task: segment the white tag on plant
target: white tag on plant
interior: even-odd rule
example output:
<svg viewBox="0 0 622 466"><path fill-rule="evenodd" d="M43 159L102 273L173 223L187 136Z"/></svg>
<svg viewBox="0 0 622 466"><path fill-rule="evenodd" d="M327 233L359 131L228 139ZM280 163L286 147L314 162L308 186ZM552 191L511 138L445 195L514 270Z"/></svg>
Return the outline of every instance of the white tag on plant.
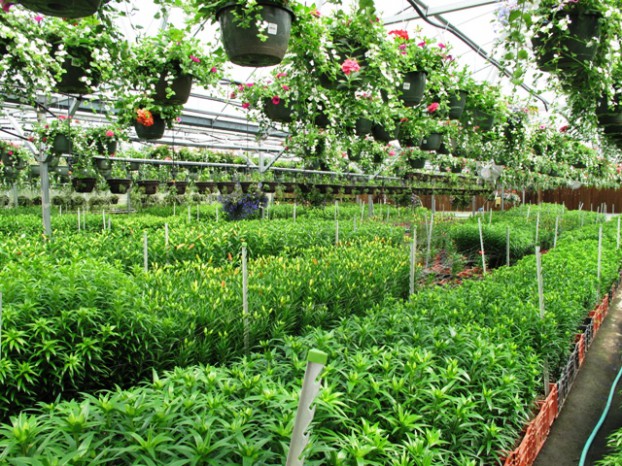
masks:
<svg viewBox="0 0 622 466"><path fill-rule="evenodd" d="M278 29L278 24L274 23L268 23L267 33L271 35L277 35Z"/></svg>
<svg viewBox="0 0 622 466"><path fill-rule="evenodd" d="M403 90L410 90L411 84L408 82L404 82L403 85Z"/></svg>

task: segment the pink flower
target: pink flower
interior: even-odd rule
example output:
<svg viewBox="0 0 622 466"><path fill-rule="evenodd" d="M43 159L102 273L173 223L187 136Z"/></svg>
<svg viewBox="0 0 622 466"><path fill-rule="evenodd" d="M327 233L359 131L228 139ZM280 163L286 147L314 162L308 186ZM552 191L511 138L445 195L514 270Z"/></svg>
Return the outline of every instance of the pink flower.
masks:
<svg viewBox="0 0 622 466"><path fill-rule="evenodd" d="M254 86L254 83L253 82L249 82L248 84L247 82L245 86L248 88L250 88Z"/></svg>
<svg viewBox="0 0 622 466"><path fill-rule="evenodd" d="M396 154L397 153L393 150L392 150L388 152L388 155L391 156L395 156Z"/></svg>
<svg viewBox="0 0 622 466"><path fill-rule="evenodd" d="M274 105L279 105L279 104L281 100L279 96L274 96L272 99L273 106Z"/></svg>
<svg viewBox="0 0 622 466"><path fill-rule="evenodd" d="M408 32L405 30L393 30L388 32L389 35L394 35L396 39L397 38L400 38L406 40L410 39L409 38Z"/></svg>
<svg viewBox="0 0 622 466"><path fill-rule="evenodd" d="M235 99L237 96L236 92L231 92L230 94L230 98L233 99Z"/></svg>
<svg viewBox="0 0 622 466"><path fill-rule="evenodd" d="M438 47L442 50L446 49L446 45L443 43L438 43Z"/></svg>
<svg viewBox="0 0 622 466"><path fill-rule="evenodd" d="M9 12L10 9L13 4L14 3L9 2L6 0L0 0L0 5L2 6L2 10L5 12Z"/></svg>
<svg viewBox="0 0 622 466"><path fill-rule="evenodd" d="M212 67L210 71L212 73L216 73L218 71L216 67Z"/></svg>
<svg viewBox="0 0 622 466"><path fill-rule="evenodd" d="M407 44L403 43L401 44L400 44L398 48L403 51L404 50L406 50L407 46Z"/></svg>
<svg viewBox="0 0 622 466"><path fill-rule="evenodd" d="M177 123L181 123L182 119L181 117L177 117L176 120Z"/></svg>
<svg viewBox="0 0 622 466"><path fill-rule="evenodd" d="M114 131L110 130L107 130L105 134L105 136L110 137L114 137L115 135Z"/></svg>
<svg viewBox="0 0 622 466"><path fill-rule="evenodd" d="M321 17L321 14L319 10L315 9L314 8L311 12L311 15L317 18Z"/></svg>
<svg viewBox="0 0 622 466"><path fill-rule="evenodd" d="M193 55L189 55L191 56L189 57L192 61L196 63L200 63L202 61L199 58Z"/></svg>
<svg viewBox="0 0 622 466"><path fill-rule="evenodd" d="M37 15L34 17L34 21L38 23L38 24L42 23L40 22L45 18L41 15Z"/></svg>
<svg viewBox="0 0 622 466"><path fill-rule="evenodd" d="M243 90L244 92L244 87L245 89L244 85L240 84L238 86L238 91L242 92Z"/></svg>
<svg viewBox="0 0 622 466"><path fill-rule="evenodd" d="M443 56L443 59L448 62L452 62L456 59L450 54Z"/></svg>
<svg viewBox="0 0 622 466"><path fill-rule="evenodd" d="M248 102L243 102L242 104L242 108L245 109L249 109L250 107L250 103Z"/></svg>
<svg viewBox="0 0 622 466"><path fill-rule="evenodd" d="M427 111L430 115L431 114L437 111L439 107L439 103L435 102L434 102L427 107Z"/></svg>
<svg viewBox="0 0 622 466"><path fill-rule="evenodd" d="M279 72L276 76L277 79L282 78L287 76L287 73L285 72Z"/></svg>
<svg viewBox="0 0 622 466"><path fill-rule="evenodd" d="M541 125L540 124L539 129L542 130L546 129L546 125Z"/></svg>
<svg viewBox="0 0 622 466"><path fill-rule="evenodd" d="M60 120L66 120L67 118L67 116L63 115L59 115L58 118Z"/></svg>
<svg viewBox="0 0 622 466"><path fill-rule="evenodd" d="M282 85L282 89L285 91L289 91L290 90L289 86L285 85Z"/></svg>
<svg viewBox="0 0 622 466"><path fill-rule="evenodd" d="M357 72L361 69L359 64L358 63L355 59L346 59L343 63L341 67L341 68L344 73L344 74L349 75L353 72Z"/></svg>
<svg viewBox="0 0 622 466"><path fill-rule="evenodd" d="M568 131L569 127L569 125L564 125L559 128L559 132L564 133Z"/></svg>
<svg viewBox="0 0 622 466"><path fill-rule="evenodd" d="M426 42L424 41L422 41L418 43L417 46L421 47L425 47L426 46Z"/></svg>

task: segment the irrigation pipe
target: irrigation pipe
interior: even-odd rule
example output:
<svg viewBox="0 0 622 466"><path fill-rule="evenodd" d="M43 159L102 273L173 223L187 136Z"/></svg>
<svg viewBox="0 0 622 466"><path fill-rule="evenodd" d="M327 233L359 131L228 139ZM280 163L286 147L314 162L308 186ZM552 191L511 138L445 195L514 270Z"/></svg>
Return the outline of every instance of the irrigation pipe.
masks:
<svg viewBox="0 0 622 466"><path fill-rule="evenodd" d="M610 391L605 408L599 420L583 448L582 454L580 460L579 466L585 466L585 462L590 448L598 432L602 426L608 414L609 410L611 406L616 387L619 382L622 375L622 367L617 375L617 376L612 385Z"/></svg>

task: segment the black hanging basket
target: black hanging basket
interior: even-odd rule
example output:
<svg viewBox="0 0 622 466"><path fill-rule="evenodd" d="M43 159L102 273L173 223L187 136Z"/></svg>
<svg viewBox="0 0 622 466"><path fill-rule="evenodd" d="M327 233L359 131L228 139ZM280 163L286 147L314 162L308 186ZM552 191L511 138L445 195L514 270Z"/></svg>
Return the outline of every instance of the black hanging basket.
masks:
<svg viewBox="0 0 622 466"><path fill-rule="evenodd" d="M195 185L197 189L197 191L201 194L205 194L208 190L212 192L216 190L216 183L212 181L195 181Z"/></svg>
<svg viewBox="0 0 622 466"><path fill-rule="evenodd" d="M410 167L410 168L417 169L423 169L425 166L426 160L425 158L421 158L413 159L409 158L407 162Z"/></svg>
<svg viewBox="0 0 622 466"><path fill-rule="evenodd" d="M55 87L57 91L62 93L83 95L92 92L92 88L99 86L100 77L98 71L92 71L89 73L87 68L85 68L85 63L90 63L92 58L91 51L85 47L72 47L67 49L68 54L62 64L64 72L60 80L57 82ZM90 77L91 87L86 84L84 80L87 76ZM59 45L53 43L53 47Z"/></svg>
<svg viewBox="0 0 622 466"><path fill-rule="evenodd" d="M426 84L427 74L426 72L418 71L414 71L403 74L403 81L398 89L398 94L400 99L406 107L411 107L417 105L422 101Z"/></svg>
<svg viewBox="0 0 622 466"><path fill-rule="evenodd" d="M601 126L618 126L622 125L622 109L617 101L613 109L608 108L608 100L605 96L600 100L596 109L596 113L598 121Z"/></svg>
<svg viewBox="0 0 622 466"><path fill-rule="evenodd" d="M99 154L106 155L111 155L116 153L117 147L117 142L116 140L112 140L104 144L98 141L96 144L96 149Z"/></svg>
<svg viewBox="0 0 622 466"><path fill-rule="evenodd" d="M227 4L216 13L221 29L221 38L225 51L231 62L241 66L258 67L271 66L280 63L287 50L292 22L295 18L292 10L282 5L264 0L258 0L257 5L261 6L260 13L262 20L257 23L266 26L265 30L260 31L255 21L251 21L250 28L243 28L238 25L235 18L234 11L237 7L236 3ZM267 40L263 41L259 38L258 33L267 36Z"/></svg>
<svg viewBox="0 0 622 466"><path fill-rule="evenodd" d="M62 134L57 134L52 142L51 147L52 152L56 154L63 154L63 153L67 154L71 153L72 146L71 141L68 137Z"/></svg>
<svg viewBox="0 0 622 466"><path fill-rule="evenodd" d="M449 107L448 118L455 120L460 119L464 111L468 95L466 91L459 90L449 96Z"/></svg>
<svg viewBox="0 0 622 466"><path fill-rule="evenodd" d="M374 139L380 142L385 142L387 143L395 139L396 139L395 134L391 134L390 132L386 130L384 126L379 124L373 124L372 128L372 132Z"/></svg>
<svg viewBox="0 0 622 466"><path fill-rule="evenodd" d="M278 104L274 104L271 98L264 98L264 112L271 120L284 123L288 123L293 121L292 111L287 105L285 101L281 99Z"/></svg>
<svg viewBox="0 0 622 466"><path fill-rule="evenodd" d="M159 182L160 181L154 180L138 180L137 183L143 193L147 195L152 195L156 194L158 188Z"/></svg>
<svg viewBox="0 0 622 466"><path fill-rule="evenodd" d="M124 194L128 192L130 188L132 183L132 179L125 179L109 178L105 181L107 181L111 194Z"/></svg>
<svg viewBox="0 0 622 466"><path fill-rule="evenodd" d="M424 137L420 145L420 150L430 151L434 151L438 150L441 146L443 139L443 133L431 133Z"/></svg>
<svg viewBox="0 0 622 466"><path fill-rule="evenodd" d="M26 8L36 12L52 16L67 18L79 18L92 15L97 12L103 1L101 0L18 0L17 2Z"/></svg>
<svg viewBox="0 0 622 466"><path fill-rule="evenodd" d="M97 180L96 178L72 178L71 182L75 191L79 193L90 193L94 190Z"/></svg>
<svg viewBox="0 0 622 466"><path fill-rule="evenodd" d="M101 158L103 159L93 159L94 164L97 170L101 172L103 172L111 170L112 166L112 161L109 159Z"/></svg>
<svg viewBox="0 0 622 466"><path fill-rule="evenodd" d="M134 127L136 131L137 136L141 139L150 140L154 140L161 139L164 134L166 126L165 122L159 115L153 114L153 118L154 122L152 126L145 126L137 122L134 123Z"/></svg>
<svg viewBox="0 0 622 466"><path fill-rule="evenodd" d="M166 88L167 90L167 83L166 79L169 73L164 72L160 77L155 89L154 101L161 104L170 105L183 105L189 100L193 82L193 78L191 75L181 74L177 75L173 78L170 86L173 93L170 97L167 97Z"/></svg>
<svg viewBox="0 0 622 466"><path fill-rule="evenodd" d="M355 131L356 135L361 136L369 135L372 131L373 122L366 118L358 118L355 122Z"/></svg>
<svg viewBox="0 0 622 466"><path fill-rule="evenodd" d="M486 131L490 131L493 127L495 123L495 116L485 112L479 109L473 109L471 113L471 122L472 126L477 127L481 130Z"/></svg>
<svg viewBox="0 0 622 466"><path fill-rule="evenodd" d="M587 11L579 6L567 11L559 11L554 14L565 16L569 22L567 31L551 30L550 35L536 34L532 40L532 44L539 69L548 72L560 70L575 70L588 66L594 59L597 52L601 36L601 16L598 12Z"/></svg>
<svg viewBox="0 0 622 466"><path fill-rule="evenodd" d="M186 193L187 185L188 187L188 182L186 181L170 181L166 183L170 190L171 191L175 190L177 195L182 195Z"/></svg>

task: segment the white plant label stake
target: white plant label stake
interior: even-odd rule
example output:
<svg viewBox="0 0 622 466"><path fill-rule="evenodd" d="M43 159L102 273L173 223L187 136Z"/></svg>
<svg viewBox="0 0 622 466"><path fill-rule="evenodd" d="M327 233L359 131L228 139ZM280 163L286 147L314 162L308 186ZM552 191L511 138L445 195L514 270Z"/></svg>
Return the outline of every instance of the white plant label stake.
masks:
<svg viewBox="0 0 622 466"><path fill-rule="evenodd" d="M249 353L249 322L248 317L249 313L248 296L248 275L247 252L247 247L246 243L243 243L242 248L242 277L243 309L243 316L244 334L243 336L245 353Z"/></svg>
<svg viewBox="0 0 622 466"><path fill-rule="evenodd" d="M431 243L433 230L434 220L434 214L431 214L430 219L428 230L427 240L426 257L426 263L425 261L426 269L429 265L431 253Z"/></svg>
<svg viewBox="0 0 622 466"><path fill-rule="evenodd" d="M176 203L174 203L173 206L173 215L175 218L176 214Z"/></svg>
<svg viewBox="0 0 622 466"><path fill-rule="evenodd" d="M308 431L310 425L313 420L315 412L315 406L311 406L320 391L321 384L318 378L327 362L328 354L315 349L309 351L307 358L307 364L298 406L286 466L303 466L304 462L304 458L302 454L309 441L310 435Z"/></svg>
<svg viewBox="0 0 622 466"><path fill-rule="evenodd" d="M2 317L3 309L2 296L3 296L1 291L0 294L0 361L2 358L2 321L3 323Z"/></svg>
<svg viewBox="0 0 622 466"><path fill-rule="evenodd" d="M361 224L364 220L364 212L365 206L363 202L361 202Z"/></svg>
<svg viewBox="0 0 622 466"><path fill-rule="evenodd" d="M511 256L510 251L511 253L510 244L510 229L509 224L506 228L506 260L508 268L511 264Z"/></svg>
<svg viewBox="0 0 622 466"><path fill-rule="evenodd" d="M293 220L295 223L296 219L296 215L297 205L298 204L294 203L293 210Z"/></svg>
<svg viewBox="0 0 622 466"><path fill-rule="evenodd" d="M339 222L337 219L335 222L335 246L338 246L339 242Z"/></svg>
<svg viewBox="0 0 622 466"><path fill-rule="evenodd" d="M338 207L338 202L339 201L335 200L334 205L334 219L337 220L338 220L338 211L339 205Z"/></svg>
<svg viewBox="0 0 622 466"><path fill-rule="evenodd" d="M78 227L78 231L81 231L81 215L80 210L78 207L77 214L77 219Z"/></svg>
<svg viewBox="0 0 622 466"><path fill-rule="evenodd" d="M543 285L542 268L540 246L536 246L535 249L536 261L537 281L539 302L540 318L544 320L545 314L545 309L544 296ZM548 362L545 358L543 370L543 375L545 397L549 395L549 373Z"/></svg>
<svg viewBox="0 0 622 466"><path fill-rule="evenodd" d="M112 218L108 217L108 230L111 231L111 219Z"/></svg>
<svg viewBox="0 0 622 466"><path fill-rule="evenodd" d="M478 225L480 240L480 244L481 250L480 248L482 263L483 276L484 275L485 277L486 273L485 251L484 249L483 234L481 220L481 218L478 218Z"/></svg>
<svg viewBox="0 0 622 466"><path fill-rule="evenodd" d="M353 231L356 232L357 230L357 221L356 221L357 219L356 214L353 218Z"/></svg>
<svg viewBox="0 0 622 466"><path fill-rule="evenodd" d="M105 210L102 210L102 216L103 226L103 230L106 230L106 219Z"/></svg>
<svg viewBox="0 0 622 466"><path fill-rule="evenodd" d="M617 222L617 236L616 249L619 249L620 247L620 235L621 219L619 215Z"/></svg>
<svg viewBox="0 0 622 466"><path fill-rule="evenodd" d="M540 212L537 213L536 222L535 241L536 244L540 243L539 242L539 234L540 216Z"/></svg>
<svg viewBox="0 0 622 466"><path fill-rule="evenodd" d="M530 209L531 205L528 205L526 217L526 220L529 220L530 214Z"/></svg>
<svg viewBox="0 0 622 466"><path fill-rule="evenodd" d="M555 225L554 240L553 247L556 247L557 239L558 239L559 223L559 216L557 216L556 219Z"/></svg>
<svg viewBox="0 0 622 466"><path fill-rule="evenodd" d="M144 265L144 271L147 272L149 267L148 262L148 237L146 232L144 232L143 241L143 245Z"/></svg>
<svg viewBox="0 0 622 466"><path fill-rule="evenodd" d="M602 246L603 229L601 224L599 228L598 247L597 268L598 293L599 297L600 295L600 288L601 268Z"/></svg>
<svg viewBox="0 0 622 466"><path fill-rule="evenodd" d="M197 223L200 219L200 213L199 206L197 203L196 215Z"/></svg>
<svg viewBox="0 0 622 466"><path fill-rule="evenodd" d="M411 244L410 253L410 266L409 287L410 295L413 295L415 292L415 274L416 260L417 238L417 232L415 227L413 225L413 239Z"/></svg>

